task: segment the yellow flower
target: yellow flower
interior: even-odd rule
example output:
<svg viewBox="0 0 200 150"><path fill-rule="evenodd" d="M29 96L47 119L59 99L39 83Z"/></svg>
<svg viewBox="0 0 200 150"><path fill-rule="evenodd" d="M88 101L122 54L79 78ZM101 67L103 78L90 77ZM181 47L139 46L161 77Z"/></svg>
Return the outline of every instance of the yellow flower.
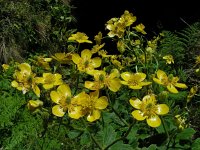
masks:
<svg viewBox="0 0 200 150"><path fill-rule="evenodd" d="M144 82L145 78L146 78L146 74L142 73L138 73L140 72L136 73L125 72L121 74L121 77L125 80L120 82L123 83L121 84L127 85L130 87L128 88L135 89L140 89L144 86L151 84L151 82Z"/></svg>
<svg viewBox="0 0 200 150"><path fill-rule="evenodd" d="M123 69L124 68L121 63L121 62L116 59L111 59L112 64L118 68L119 68L119 70Z"/></svg>
<svg viewBox="0 0 200 150"><path fill-rule="evenodd" d="M138 32L141 32L143 34L147 34L144 30L145 26L141 23L142 24L138 24L136 27L132 27Z"/></svg>
<svg viewBox="0 0 200 150"><path fill-rule="evenodd" d="M54 86L61 85L63 83L62 79L62 75L58 74L59 73L54 74L50 73L43 73L43 77L36 77L35 80L36 83L42 83L45 90L46 89L50 89L54 87Z"/></svg>
<svg viewBox="0 0 200 150"><path fill-rule="evenodd" d="M15 70L15 72L13 76L15 80L11 82L11 86L14 87L19 90L23 92L23 94L24 94L32 88L33 92L39 97L40 97L40 90L35 81L35 75L36 74L32 73L31 67L30 65L26 63L23 63L18 65L18 70Z"/></svg>
<svg viewBox="0 0 200 150"><path fill-rule="evenodd" d="M100 50L99 52L98 50L98 55L99 55L104 58L112 57L110 56L112 55L107 55L108 52L105 50Z"/></svg>
<svg viewBox="0 0 200 150"><path fill-rule="evenodd" d="M38 56L37 59L37 63L40 67L41 66L45 68L43 69L50 70L49 62L53 61L52 60L52 58L45 58L41 56Z"/></svg>
<svg viewBox="0 0 200 150"><path fill-rule="evenodd" d="M18 65L18 69L20 70L16 70L14 76L16 76L19 80L28 79L32 73L31 66L27 63L22 63Z"/></svg>
<svg viewBox="0 0 200 150"><path fill-rule="evenodd" d="M56 60L62 64L67 64L71 62L72 58L72 54L70 53L55 53L54 56L51 57Z"/></svg>
<svg viewBox="0 0 200 150"><path fill-rule="evenodd" d="M195 70L195 74L198 78L200 75L200 68L196 69Z"/></svg>
<svg viewBox="0 0 200 150"><path fill-rule="evenodd" d="M120 89L121 85L119 77L120 75L118 70L117 69L113 69L109 75L104 71L98 71L100 70L93 71L94 81L86 81L85 83L85 87L91 90L97 90L101 89L105 86L107 86L111 91L116 92Z"/></svg>
<svg viewBox="0 0 200 150"><path fill-rule="evenodd" d="M86 49L81 52L81 56L80 58L79 54L76 53L72 55L72 60L77 66L79 71L88 73L88 74L96 68L100 67L101 65L101 58L99 57L91 58L92 56L92 52L90 50Z"/></svg>
<svg viewBox="0 0 200 150"><path fill-rule="evenodd" d="M105 109L108 105L108 100L106 96L103 96L99 97L99 91L97 90L98 91L91 92L89 95L84 92L82 92L74 97L72 98L71 103L69 107L68 113L71 118L78 119L81 117L86 115L89 122L91 122L95 121L99 119L101 115L101 110Z"/></svg>
<svg viewBox="0 0 200 150"><path fill-rule="evenodd" d="M4 71L8 70L9 69L9 65L7 64L3 64L2 67Z"/></svg>
<svg viewBox="0 0 200 150"><path fill-rule="evenodd" d="M78 32L76 34L72 34L71 37L68 38L69 41L77 41L79 43L92 43L92 41L88 40L88 36L84 33Z"/></svg>
<svg viewBox="0 0 200 150"><path fill-rule="evenodd" d="M126 49L125 43L121 40L120 39L117 43L117 48L120 53L124 53L124 52Z"/></svg>
<svg viewBox="0 0 200 150"><path fill-rule="evenodd" d="M178 93L178 89L177 91L176 87L181 88L187 88L187 86L186 85L182 83L178 83L179 79L178 77L173 77L173 75L169 75L169 78L164 71L160 70L158 70L156 74L157 74L157 78L153 78L153 79L155 82L164 86L167 87L168 90L173 93Z"/></svg>
<svg viewBox="0 0 200 150"><path fill-rule="evenodd" d="M193 97L194 97L198 90L198 86L196 86L198 85L194 86L191 88L187 97L187 103L190 102Z"/></svg>
<svg viewBox="0 0 200 150"><path fill-rule="evenodd" d="M36 78L34 73L31 78L31 86L34 93L39 97L40 97L40 90L36 82Z"/></svg>
<svg viewBox="0 0 200 150"><path fill-rule="evenodd" d="M52 112L55 116L62 117L63 117L68 108L69 102L70 104L71 95L71 91L70 87L66 84L64 84L60 85L57 89L57 91L51 91L50 96L53 102L57 104L58 105L53 106L52 111Z"/></svg>
<svg viewBox="0 0 200 150"><path fill-rule="evenodd" d="M197 56L196 57L196 64L200 64L200 55L199 55Z"/></svg>
<svg viewBox="0 0 200 150"><path fill-rule="evenodd" d="M93 46L91 51L92 53L92 54L96 53L101 49L104 47L105 43L104 43L100 45L95 45Z"/></svg>
<svg viewBox="0 0 200 150"><path fill-rule="evenodd" d="M182 130L188 127L189 125L189 124L185 122L187 122L187 118L184 116L180 115L176 115L175 118L176 123L179 129Z"/></svg>
<svg viewBox="0 0 200 150"><path fill-rule="evenodd" d="M111 19L107 22L106 27L109 31L110 29L110 31L108 34L109 37L119 36L117 37L121 38L123 37L125 31L125 27L126 27L124 22L122 23L118 21L118 18L113 18Z"/></svg>
<svg viewBox="0 0 200 150"><path fill-rule="evenodd" d="M27 93L27 90L28 92L30 88L30 84L27 82L18 82L15 80L11 82L11 86L15 88L20 91L22 91L23 94Z"/></svg>
<svg viewBox="0 0 200 150"><path fill-rule="evenodd" d="M30 88L31 86L31 74L32 76L31 66L27 63L21 63L20 65L19 63L17 70L15 70L15 74L14 72L13 76L15 80L11 82L11 86L23 92L24 95Z"/></svg>
<svg viewBox="0 0 200 150"><path fill-rule="evenodd" d="M43 102L39 100L29 100L29 101L27 105L27 106L30 111L34 111L38 108L42 106L43 106Z"/></svg>
<svg viewBox="0 0 200 150"><path fill-rule="evenodd" d="M119 20L119 22L124 23L126 27L127 27L133 24L136 20L137 19L135 15L134 17L132 13L129 13L129 11L125 10L123 16L122 14Z"/></svg>
<svg viewBox="0 0 200 150"><path fill-rule="evenodd" d="M173 63L174 65L174 60L172 55L166 55L162 58L166 60L166 64L172 64Z"/></svg>
<svg viewBox="0 0 200 150"><path fill-rule="evenodd" d="M160 37L158 36L156 37L155 37L151 40L146 43L148 43L148 47L151 48L151 52L155 52L155 51L157 48L157 44L160 39Z"/></svg>
<svg viewBox="0 0 200 150"><path fill-rule="evenodd" d="M99 34L95 35L94 40L96 41L96 45L101 45L102 36L102 32L98 32L98 33Z"/></svg>
<svg viewBox="0 0 200 150"><path fill-rule="evenodd" d="M132 112L132 116L137 120L141 121L146 119L148 125L152 127L156 127L160 126L161 122L161 121L158 115L164 115L168 113L169 111L169 107L165 104L156 104L156 99L154 94L150 94L143 97L142 101L137 98L133 98L129 100L130 104L135 108L137 109Z"/></svg>

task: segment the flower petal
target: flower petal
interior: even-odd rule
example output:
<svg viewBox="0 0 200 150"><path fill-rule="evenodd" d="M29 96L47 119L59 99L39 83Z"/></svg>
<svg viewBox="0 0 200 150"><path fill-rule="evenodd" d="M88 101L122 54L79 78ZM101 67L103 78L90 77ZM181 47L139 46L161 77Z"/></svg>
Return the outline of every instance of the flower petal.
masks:
<svg viewBox="0 0 200 150"><path fill-rule="evenodd" d="M100 57L96 57L91 59L93 61L91 63L94 68L100 67L101 65L102 60L101 59Z"/></svg>
<svg viewBox="0 0 200 150"><path fill-rule="evenodd" d="M46 80L42 77L35 77L35 82L38 83L44 83L44 80Z"/></svg>
<svg viewBox="0 0 200 150"><path fill-rule="evenodd" d="M88 100L89 98L90 100L90 96L84 92L82 92L72 98L71 101L72 104L78 105L82 105L82 103Z"/></svg>
<svg viewBox="0 0 200 150"><path fill-rule="evenodd" d="M112 69L110 75L108 76L112 79L120 76L120 73L118 69Z"/></svg>
<svg viewBox="0 0 200 150"><path fill-rule="evenodd" d="M137 120L141 121L147 118L145 117L147 116L143 116L143 113L139 110L135 110L132 112L132 116Z"/></svg>
<svg viewBox="0 0 200 150"><path fill-rule="evenodd" d="M61 100L61 95L57 94L59 93L55 91L51 91L50 96L53 102L56 102L54 103L59 104L60 98Z"/></svg>
<svg viewBox="0 0 200 150"><path fill-rule="evenodd" d="M129 101L132 106L137 109L140 109L142 102L142 101L135 97L134 97L129 100Z"/></svg>
<svg viewBox="0 0 200 150"><path fill-rule="evenodd" d="M160 126L161 122L160 118L158 117L160 116L155 115L154 116L150 116L152 117L146 119L148 125L152 127L156 127Z"/></svg>
<svg viewBox="0 0 200 150"><path fill-rule="evenodd" d="M175 86L179 88L187 88L187 85L183 83L175 83Z"/></svg>
<svg viewBox="0 0 200 150"><path fill-rule="evenodd" d="M137 79L139 79L139 82L143 81L146 77L146 74L144 73L138 73L140 72L133 74L135 75L141 77Z"/></svg>
<svg viewBox="0 0 200 150"><path fill-rule="evenodd" d="M165 72L161 70L159 70L158 69L157 74L158 79L168 78Z"/></svg>
<svg viewBox="0 0 200 150"><path fill-rule="evenodd" d="M43 105L43 102L39 100L29 100L28 104L27 105L29 110L33 111L37 108Z"/></svg>
<svg viewBox="0 0 200 150"><path fill-rule="evenodd" d="M178 90L175 88L176 87L171 84L169 84L168 86L167 84L167 88L170 92L174 93L178 93Z"/></svg>
<svg viewBox="0 0 200 150"><path fill-rule="evenodd" d="M15 80L11 82L11 86L16 88L17 86L18 88L19 83L18 85L18 81L17 83Z"/></svg>
<svg viewBox="0 0 200 150"><path fill-rule="evenodd" d="M67 99L67 97L71 97L71 90L69 86L70 85L65 84L61 84L63 85L60 85L57 89L58 92L62 94L60 95L64 95Z"/></svg>
<svg viewBox="0 0 200 150"><path fill-rule="evenodd" d="M152 82L140 82L139 84L142 86L150 85Z"/></svg>
<svg viewBox="0 0 200 150"><path fill-rule="evenodd" d="M134 89L142 89L142 86L138 85L134 86L130 85L129 88Z"/></svg>
<svg viewBox="0 0 200 150"><path fill-rule="evenodd" d="M53 105L52 112L55 116L62 117L64 116L65 112L64 112L62 107L59 106L61 105L55 105L54 107Z"/></svg>
<svg viewBox="0 0 200 150"><path fill-rule="evenodd" d="M93 92L89 92L91 93L89 94L91 99L98 99L99 95L99 90L97 90Z"/></svg>
<svg viewBox="0 0 200 150"><path fill-rule="evenodd" d="M91 59L92 55L92 52L88 49L86 49L82 51L81 54L81 58L83 58L85 60Z"/></svg>
<svg viewBox="0 0 200 150"><path fill-rule="evenodd" d="M32 88L35 94L39 97L40 97L40 90L38 86L37 85L33 85L35 86L32 86Z"/></svg>
<svg viewBox="0 0 200 150"><path fill-rule="evenodd" d="M169 111L169 107L165 104L157 104L156 106L157 108L156 113L159 115L163 115L168 113Z"/></svg>
<svg viewBox="0 0 200 150"><path fill-rule="evenodd" d="M132 73L128 72L125 72L121 74L121 77L126 81L130 80Z"/></svg>
<svg viewBox="0 0 200 150"><path fill-rule="evenodd" d="M63 84L62 77L62 75L57 73L55 75L54 73L55 80L54 85L59 85Z"/></svg>
<svg viewBox="0 0 200 150"><path fill-rule="evenodd" d="M95 108L98 109L105 109L108 105L108 100L106 96L103 96L101 97L95 101Z"/></svg>
<svg viewBox="0 0 200 150"><path fill-rule="evenodd" d="M145 96L144 96L142 100L144 102L151 102L153 104L157 103L156 102L156 98L154 94L149 94Z"/></svg>
<svg viewBox="0 0 200 150"><path fill-rule="evenodd" d="M98 90L98 86L96 85L99 83L90 81L85 81L85 88L87 88L91 90Z"/></svg>
<svg viewBox="0 0 200 150"><path fill-rule="evenodd" d="M47 89L45 90L53 88L53 84L43 84L44 89Z"/></svg>
<svg viewBox="0 0 200 150"><path fill-rule="evenodd" d="M87 116L87 120L90 122L92 122L99 119L100 117L100 111L98 110L93 110L92 113Z"/></svg>
<svg viewBox="0 0 200 150"><path fill-rule="evenodd" d="M81 62L81 58L78 54L74 53L76 54L72 54L72 60L75 64L79 64L80 60Z"/></svg>
<svg viewBox="0 0 200 150"><path fill-rule="evenodd" d="M82 111L82 107L80 106L70 106L68 110L68 113L69 117L76 119L78 119L83 116Z"/></svg>
<svg viewBox="0 0 200 150"><path fill-rule="evenodd" d="M161 85L163 85L163 83L160 79L154 78L153 77L153 81Z"/></svg>
<svg viewBox="0 0 200 150"><path fill-rule="evenodd" d="M117 79L112 79L107 82L107 85L110 90L114 92L116 92L120 89L121 85L120 79L116 78Z"/></svg>
<svg viewBox="0 0 200 150"><path fill-rule="evenodd" d="M120 81L121 84L125 85L129 85L127 81Z"/></svg>

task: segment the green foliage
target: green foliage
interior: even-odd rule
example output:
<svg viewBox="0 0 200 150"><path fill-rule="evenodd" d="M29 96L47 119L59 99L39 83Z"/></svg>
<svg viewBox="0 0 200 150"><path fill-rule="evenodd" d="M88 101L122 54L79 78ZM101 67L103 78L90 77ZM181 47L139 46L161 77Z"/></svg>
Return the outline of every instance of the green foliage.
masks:
<svg viewBox="0 0 200 150"><path fill-rule="evenodd" d="M159 49L159 53L163 56L169 54L170 54L174 57L175 65L175 66L184 65L183 62L184 64L185 54L185 50L184 43L183 43L178 35L171 31L163 31L164 37L160 42L160 45L158 49Z"/></svg>
<svg viewBox="0 0 200 150"><path fill-rule="evenodd" d="M0 14L0 43L1 47L0 52L0 57L1 63L7 63L13 60L20 62L24 61L23 58L27 58L27 54L38 52L46 51L51 52L61 50L66 50L64 43L69 33L73 32L72 27L73 29L72 23L75 22L71 13L71 9L70 4L65 2L54 0L42 0L44 1L36 0L37 1L31 0L20 0L19 2L2 0L0 2L1 7Z"/></svg>
<svg viewBox="0 0 200 150"><path fill-rule="evenodd" d="M45 42L49 41L50 48L55 41L60 49L59 53L48 52L27 53L29 54L23 63L12 61L8 64L2 65L0 76L0 137L0 149L39 150L63 150L67 149L96 150L151 150L158 149L165 150L197 148L199 144L199 108L198 91L190 90L186 85L192 86L185 70L184 61L186 58L184 53L188 45L180 38L178 34L171 32L164 32L164 37L160 35L151 39L146 38L143 24L129 27L135 20L133 15L127 11L119 19L115 18L107 24L110 31L108 36L104 36L99 33L92 42L89 40L86 34L78 32L71 35L72 30L68 29L67 22L72 22L71 18L67 17L68 11L64 5L57 1L48 0L42 2L38 0L35 1L27 1L34 6L34 11L42 11L44 16L46 16L46 10L50 13L51 19L37 20L33 23L47 23L51 22L48 29L51 39L46 41L34 41L38 49L47 48ZM105 37L115 42L120 53L110 55L104 48L103 50ZM89 44L95 43L91 49L82 49L82 43ZM170 54L173 55L172 60L164 60L163 57ZM191 36L188 29L184 34ZM33 33L30 29L30 35Z"/></svg>

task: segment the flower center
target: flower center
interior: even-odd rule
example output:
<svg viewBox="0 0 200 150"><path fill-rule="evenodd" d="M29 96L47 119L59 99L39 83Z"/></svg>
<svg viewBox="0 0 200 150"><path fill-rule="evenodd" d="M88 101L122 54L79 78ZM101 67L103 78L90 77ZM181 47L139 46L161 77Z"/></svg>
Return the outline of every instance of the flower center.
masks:
<svg viewBox="0 0 200 150"><path fill-rule="evenodd" d="M144 114L144 116L146 116L150 117L156 114L156 110L157 108L155 104L150 102L149 102L146 104L143 103L141 107L141 109Z"/></svg>
<svg viewBox="0 0 200 150"><path fill-rule="evenodd" d="M128 84L131 85L135 86L138 85L139 81L138 83L138 80L134 79L130 79L129 81L128 79Z"/></svg>
<svg viewBox="0 0 200 150"><path fill-rule="evenodd" d="M65 99L67 98L65 96L61 96L59 103L65 112L66 111L67 111L68 104L67 101L69 98Z"/></svg>

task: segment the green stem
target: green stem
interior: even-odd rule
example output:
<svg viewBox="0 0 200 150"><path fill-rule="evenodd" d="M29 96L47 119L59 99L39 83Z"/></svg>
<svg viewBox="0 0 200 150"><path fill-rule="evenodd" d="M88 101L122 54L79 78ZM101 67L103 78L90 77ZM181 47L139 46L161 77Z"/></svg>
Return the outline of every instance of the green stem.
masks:
<svg viewBox="0 0 200 150"><path fill-rule="evenodd" d="M161 115L160 119L161 117L161 121L164 129L167 136L167 144L169 141L169 134L166 128L165 123Z"/></svg>
<svg viewBox="0 0 200 150"><path fill-rule="evenodd" d="M90 132L88 129L88 125L87 127L85 120L83 118L81 119L84 125L86 130L89 134L92 140L99 148L100 150L104 149L102 147L95 138Z"/></svg>
<svg viewBox="0 0 200 150"><path fill-rule="evenodd" d="M109 89L106 89L106 93L108 98L108 100L110 104L110 106L112 110L118 117L121 121L122 123L123 121L123 125L124 123L127 127L128 126L130 125L122 118L121 117L117 111L115 110L111 104L111 101L110 96L108 90Z"/></svg>
<svg viewBox="0 0 200 150"><path fill-rule="evenodd" d="M108 150L109 146L110 147L119 141L120 141L126 138L130 132L132 128L135 123L135 120L129 127L125 134L123 134L125 135L117 139L103 149L104 150Z"/></svg>
<svg viewBox="0 0 200 150"><path fill-rule="evenodd" d="M75 88L74 95L75 95L78 89L79 79L79 72L75 75L77 75L76 87Z"/></svg>

